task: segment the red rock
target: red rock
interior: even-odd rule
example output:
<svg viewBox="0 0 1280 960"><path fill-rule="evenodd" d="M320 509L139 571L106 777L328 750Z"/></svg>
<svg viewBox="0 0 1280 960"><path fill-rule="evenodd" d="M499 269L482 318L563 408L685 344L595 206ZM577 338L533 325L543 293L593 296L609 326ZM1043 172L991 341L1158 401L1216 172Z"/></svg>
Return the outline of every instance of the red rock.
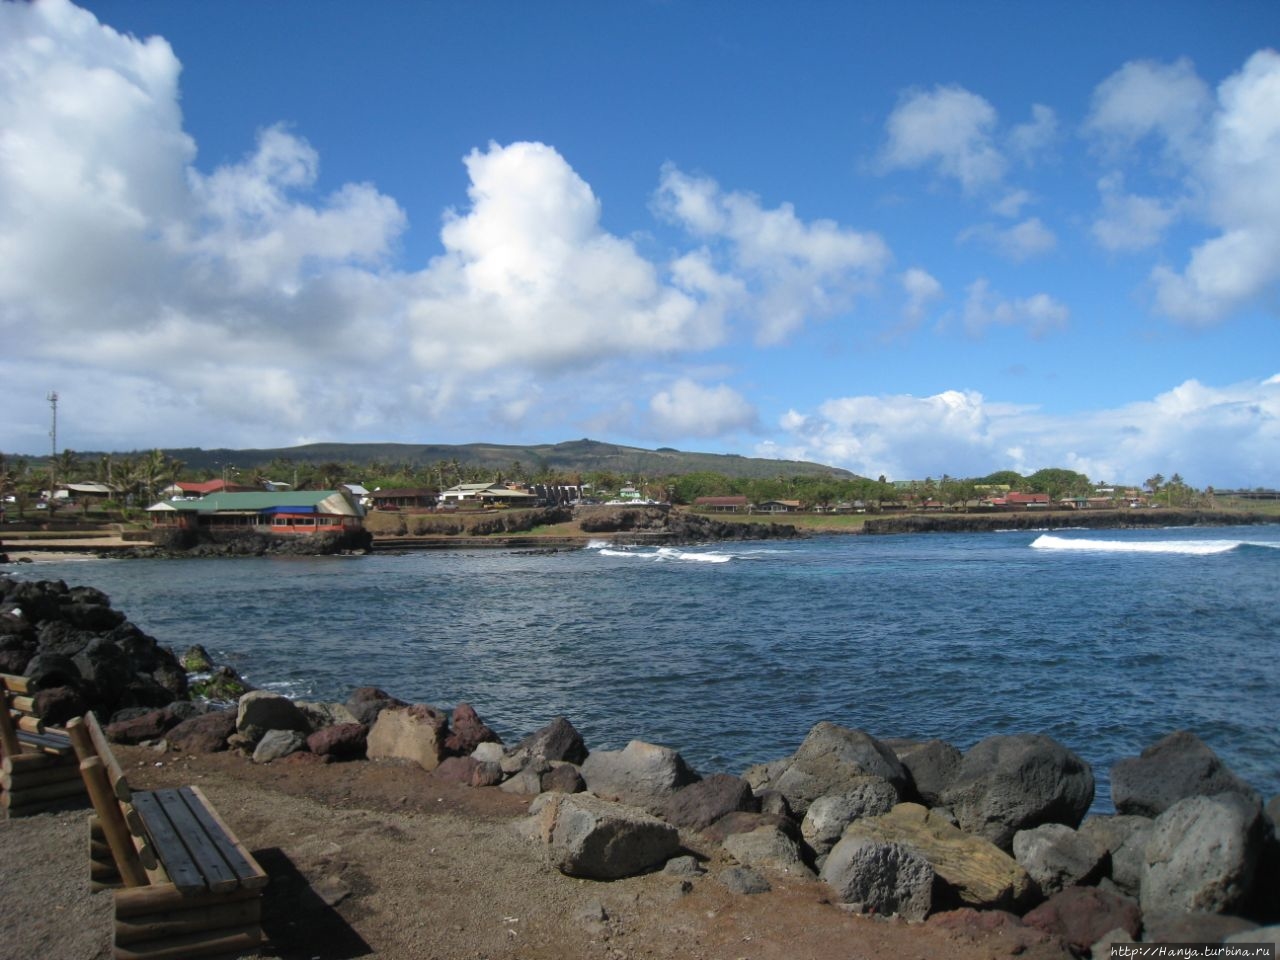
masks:
<svg viewBox="0 0 1280 960"><path fill-rule="evenodd" d="M366 756L368 728L361 723L347 723L327 726L307 737L308 747L313 754L331 758L338 761L362 759Z"/></svg>
<svg viewBox="0 0 1280 960"><path fill-rule="evenodd" d="M448 751L456 755L467 755L474 751L475 747L484 742L502 742L497 734L481 720L474 709L466 702L456 705L452 715L452 733L446 738L445 746Z"/></svg>
<svg viewBox="0 0 1280 960"><path fill-rule="evenodd" d="M951 931L952 936L970 942L979 942L994 946L998 941L1005 949L993 955L1019 956L1034 946L1050 942L1052 938L1042 930L1027 926L1014 914L1000 910L982 910L966 907L934 914L926 920L928 925ZM1063 955L1068 957L1067 951L1063 947Z"/></svg>
<svg viewBox="0 0 1280 960"><path fill-rule="evenodd" d="M171 747L182 752L195 753L208 753L228 750L228 738L235 732L237 713L234 709L217 711L194 717L179 724L167 733L167 739Z"/></svg>
<svg viewBox="0 0 1280 960"><path fill-rule="evenodd" d="M1102 936L1115 929L1123 929L1136 940L1142 927L1142 919L1139 905L1130 898L1094 887L1074 886L1059 892L1024 916L1023 922L1048 934L1061 937L1074 950L1087 952Z"/></svg>
<svg viewBox="0 0 1280 960"><path fill-rule="evenodd" d="M149 740L158 740L177 725L177 719L166 709L157 709L127 720L108 724L104 729L107 738L113 742L129 744L136 744Z"/></svg>

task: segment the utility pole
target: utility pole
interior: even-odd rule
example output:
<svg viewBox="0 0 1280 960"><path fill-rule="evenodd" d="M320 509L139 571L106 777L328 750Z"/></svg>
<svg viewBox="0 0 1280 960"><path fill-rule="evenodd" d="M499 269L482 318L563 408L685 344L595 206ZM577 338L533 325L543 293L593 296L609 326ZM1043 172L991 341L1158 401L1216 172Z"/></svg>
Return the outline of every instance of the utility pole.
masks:
<svg viewBox="0 0 1280 960"><path fill-rule="evenodd" d="M57 412L58 394L54 390L47 395L47 399L51 406L52 415L50 432L51 444L49 505L52 510L52 503L56 490L57 446Z"/></svg>

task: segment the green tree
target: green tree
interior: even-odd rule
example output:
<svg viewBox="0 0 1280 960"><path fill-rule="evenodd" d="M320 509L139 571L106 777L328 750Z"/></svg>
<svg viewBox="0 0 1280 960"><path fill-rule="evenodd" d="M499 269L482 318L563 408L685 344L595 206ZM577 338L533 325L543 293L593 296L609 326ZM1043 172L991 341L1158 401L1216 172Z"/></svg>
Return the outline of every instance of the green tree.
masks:
<svg viewBox="0 0 1280 960"><path fill-rule="evenodd" d="M1146 480L1144 486L1151 491L1153 500L1156 498L1164 483L1165 479L1162 474L1157 473Z"/></svg>
<svg viewBox="0 0 1280 960"><path fill-rule="evenodd" d="M675 501L682 504L691 504L700 497L724 496L732 495L734 491L732 482L724 475L709 471L697 471L674 477L671 484Z"/></svg>
<svg viewBox="0 0 1280 960"><path fill-rule="evenodd" d="M1092 490L1092 485L1087 475L1060 468L1045 468L1034 473L1025 478L1027 488L1032 492L1048 493L1051 500L1055 502L1066 496L1087 496Z"/></svg>
<svg viewBox="0 0 1280 960"><path fill-rule="evenodd" d="M53 460L53 467L59 482L66 483L75 482L80 479L81 463L79 456L74 450L65 449Z"/></svg>
<svg viewBox="0 0 1280 960"><path fill-rule="evenodd" d="M1006 485L1015 490L1022 490L1025 478L1019 473L1012 470L1006 470L993 473L985 477L975 479L975 484Z"/></svg>

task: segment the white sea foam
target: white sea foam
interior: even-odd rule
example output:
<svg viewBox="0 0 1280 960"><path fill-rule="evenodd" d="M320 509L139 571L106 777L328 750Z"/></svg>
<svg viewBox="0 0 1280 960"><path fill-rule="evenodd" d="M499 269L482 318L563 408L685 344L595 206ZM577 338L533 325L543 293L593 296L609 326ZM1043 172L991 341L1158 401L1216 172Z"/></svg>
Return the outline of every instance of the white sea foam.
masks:
<svg viewBox="0 0 1280 960"><path fill-rule="evenodd" d="M718 552L706 553L699 553L663 547L658 549L657 556L658 560L712 563L725 563L733 559L732 555Z"/></svg>
<svg viewBox="0 0 1280 960"><path fill-rule="evenodd" d="M663 562L727 563L733 559L733 555L720 552L702 553L669 547L651 548L620 549L602 545L599 551L600 556L617 557L636 560Z"/></svg>
<svg viewBox="0 0 1280 960"><path fill-rule="evenodd" d="M1226 553L1242 545L1245 541L1233 540L1180 540L1134 541L1105 540L1082 538L1068 538L1045 534L1033 541L1031 547L1036 549L1085 552L1168 554L1205 556Z"/></svg>
<svg viewBox="0 0 1280 960"><path fill-rule="evenodd" d="M652 557L653 555L630 550L618 549L607 546L602 546L598 548L600 556L619 557L623 557L633 559L644 559Z"/></svg>

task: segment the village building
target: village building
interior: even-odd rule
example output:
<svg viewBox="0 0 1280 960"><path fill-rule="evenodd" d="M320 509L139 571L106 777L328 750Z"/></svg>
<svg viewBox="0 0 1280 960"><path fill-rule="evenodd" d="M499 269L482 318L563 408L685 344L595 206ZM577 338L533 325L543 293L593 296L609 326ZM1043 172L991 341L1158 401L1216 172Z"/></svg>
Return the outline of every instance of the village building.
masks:
<svg viewBox="0 0 1280 960"><path fill-rule="evenodd" d="M53 494L54 504L75 503L89 505L98 504L119 498L121 491L119 487L112 484L92 482L58 484Z"/></svg>
<svg viewBox="0 0 1280 960"><path fill-rule="evenodd" d="M748 498L744 495L733 495L731 496L708 496L695 498L693 502L694 509L710 512L730 513L747 512L749 508Z"/></svg>
<svg viewBox="0 0 1280 960"><path fill-rule="evenodd" d="M363 528L364 509L342 490L317 491L213 493L197 499L173 499L160 502L148 508L155 526L189 530L243 530L286 535L307 535L346 532Z"/></svg>
<svg viewBox="0 0 1280 960"><path fill-rule="evenodd" d="M1011 491L1001 497L994 497L984 501L984 505L1007 510L1048 509L1051 505L1051 500L1048 493L1025 493L1017 491Z"/></svg>
<svg viewBox="0 0 1280 960"><path fill-rule="evenodd" d="M756 510L759 512L772 514L798 512L803 508L800 500L768 500L757 505Z"/></svg>
<svg viewBox="0 0 1280 960"><path fill-rule="evenodd" d="M230 483L220 478L216 478L208 481L178 481L166 487L160 491L161 498L172 499L181 497L200 498L217 493L233 493L256 492L259 488L240 484Z"/></svg>
<svg viewBox="0 0 1280 960"><path fill-rule="evenodd" d="M435 507L437 500L435 491L428 488L379 488L368 494L374 510L428 510Z"/></svg>
<svg viewBox="0 0 1280 960"><path fill-rule="evenodd" d="M500 483L462 483L441 492L439 498L441 505L482 507L503 506L534 506L539 500L537 495L519 487Z"/></svg>

